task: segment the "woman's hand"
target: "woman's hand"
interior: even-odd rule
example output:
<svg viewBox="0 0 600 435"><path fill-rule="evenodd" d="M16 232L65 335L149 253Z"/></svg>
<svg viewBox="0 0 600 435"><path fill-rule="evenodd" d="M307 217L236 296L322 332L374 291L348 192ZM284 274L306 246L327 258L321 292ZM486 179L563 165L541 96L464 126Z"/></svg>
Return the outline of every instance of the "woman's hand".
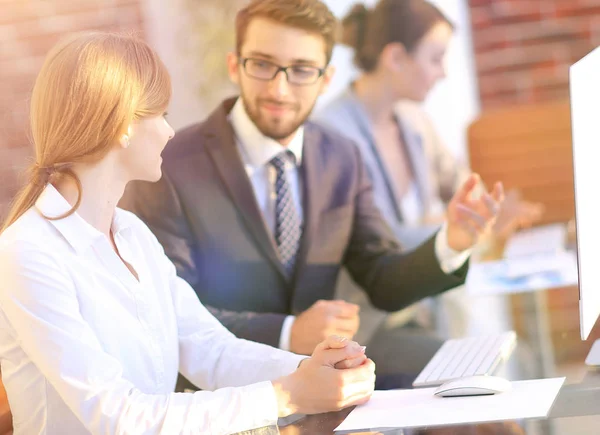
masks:
<svg viewBox="0 0 600 435"><path fill-rule="evenodd" d="M365 403L369 400L374 390L375 378L375 364L365 356L365 348L352 341L340 337L332 336L317 346L311 358L304 360L295 372L273 382L278 402L280 418L295 413L311 414L335 411L354 405Z"/></svg>

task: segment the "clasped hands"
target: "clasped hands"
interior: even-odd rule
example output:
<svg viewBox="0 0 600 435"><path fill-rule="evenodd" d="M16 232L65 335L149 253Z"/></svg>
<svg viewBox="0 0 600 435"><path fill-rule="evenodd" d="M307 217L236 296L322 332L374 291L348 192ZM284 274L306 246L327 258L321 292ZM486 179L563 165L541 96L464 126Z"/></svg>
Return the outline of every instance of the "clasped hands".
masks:
<svg viewBox="0 0 600 435"><path fill-rule="evenodd" d="M310 357L302 361L296 371L273 382L278 404L279 418L296 413L311 414L336 411L350 406L364 404L369 400L374 390L375 380L375 364L365 355L365 347L344 337L336 336L331 336L317 346Z"/></svg>

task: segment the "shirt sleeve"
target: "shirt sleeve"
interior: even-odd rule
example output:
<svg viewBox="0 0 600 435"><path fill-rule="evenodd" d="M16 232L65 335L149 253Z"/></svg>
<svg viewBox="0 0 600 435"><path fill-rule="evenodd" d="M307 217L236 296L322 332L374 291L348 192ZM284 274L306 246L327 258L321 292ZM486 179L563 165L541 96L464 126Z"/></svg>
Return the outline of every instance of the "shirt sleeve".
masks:
<svg viewBox="0 0 600 435"><path fill-rule="evenodd" d="M472 250L470 249L460 252L456 251L449 246L447 232L447 224L445 221L438 233L437 233L435 241L435 253L441 268L446 274L450 274L461 268L471 255Z"/></svg>
<svg viewBox="0 0 600 435"><path fill-rule="evenodd" d="M235 387L258 382L271 381L293 372L306 357L278 349L264 344L237 338L223 326L218 321L201 303L192 288L183 280L175 275L172 264L172 284L171 288L175 310L177 317L180 354L180 372L201 389L210 390L226 387Z"/></svg>
<svg viewBox="0 0 600 435"><path fill-rule="evenodd" d="M3 284L0 288L0 307L16 334L23 350L85 427L93 434L123 434L206 433L225 434L275 424L277 417L276 397L272 385L261 370L251 365L262 353L258 348L243 343L234 351L238 341L233 337L196 303L184 296L188 287L179 281L174 291L174 300L180 311L182 304L190 304L187 314L179 317L184 366L190 367L203 355L208 363L198 363L208 386L227 386L265 377L264 381L248 385L186 394L145 394L124 377L122 363L104 350L93 330L80 313L76 289L67 269L56 258L37 247L20 246L0 249L0 274L3 278ZM265 352L267 367L282 365L272 376L291 371L298 358L291 355ZM243 367L246 363L249 374L228 376L225 370ZM199 320L194 322L190 318L195 309ZM198 343L198 350L188 349ZM236 356L236 363L230 362Z"/></svg>
<svg viewBox="0 0 600 435"><path fill-rule="evenodd" d="M296 317L292 315L288 315L285 319L282 326L279 344L279 349L287 351L290 351L292 326L293 326Z"/></svg>

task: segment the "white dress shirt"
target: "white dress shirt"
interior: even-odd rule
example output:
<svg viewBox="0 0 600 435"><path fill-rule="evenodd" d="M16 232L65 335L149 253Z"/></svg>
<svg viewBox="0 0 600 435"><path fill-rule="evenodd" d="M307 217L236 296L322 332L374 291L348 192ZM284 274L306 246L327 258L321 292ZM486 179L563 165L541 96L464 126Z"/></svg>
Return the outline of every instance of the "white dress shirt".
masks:
<svg viewBox="0 0 600 435"><path fill-rule="evenodd" d="M276 194L275 190L276 172L270 161L277 155L287 150L293 154L296 160L295 165L287 159L285 165L285 173L290 186L295 207L301 223L303 222L302 196L300 167L302 160L304 129L301 125L287 147L274 140L263 135L249 118L242 103L241 99L238 99L229 115L229 119L235 134L237 146L242 158L245 169L252 185L255 196L265 223L273 237L275 230L275 216ZM290 350L291 329L296 316L286 316L282 328L279 343L280 349Z"/></svg>
<svg viewBox="0 0 600 435"><path fill-rule="evenodd" d="M51 222L40 215L59 216L71 207L55 188L49 185L34 206L0 236L0 352L2 375L13 416L15 434L184 434L199 433L226 434L276 423L278 410L274 391L270 381L294 371L303 357L235 337L205 309L191 287L176 275L174 267L149 229L133 214L117 208L111 225L114 239L122 258L131 265L139 277L139 282L116 254L107 238L76 214ZM203 390L193 393L174 394L178 370Z"/></svg>
<svg viewBox="0 0 600 435"><path fill-rule="evenodd" d="M253 188L256 199L268 229L274 234L275 220L275 208L276 196L274 187L276 175L274 168L269 163L272 158L286 149L292 152L296 158L297 165L287 164L286 174L290 183L295 204L302 221L302 191L300 187L302 182L298 168L302 160L302 154L304 135L304 130L302 126L297 130L287 148L274 140L263 135L249 117L240 98L235 104L229 115L229 120L232 126L245 169ZM445 223L436 236L435 249L440 266L445 273L451 273L459 269L466 261L470 255L470 250L462 252L455 252L447 243L447 227ZM296 316L288 316L283 324L279 343L280 349L289 350L291 329Z"/></svg>

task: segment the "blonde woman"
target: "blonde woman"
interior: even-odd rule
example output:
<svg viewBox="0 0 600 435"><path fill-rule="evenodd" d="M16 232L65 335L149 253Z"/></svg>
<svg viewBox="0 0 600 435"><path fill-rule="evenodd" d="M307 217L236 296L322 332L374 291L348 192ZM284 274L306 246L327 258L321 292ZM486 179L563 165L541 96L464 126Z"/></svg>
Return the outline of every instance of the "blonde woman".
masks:
<svg viewBox="0 0 600 435"><path fill-rule="evenodd" d="M15 434L158 433L199 433L226 434L272 424L280 417L294 412L311 413L335 410L368 400L374 386L374 366L357 343L333 337L322 343L308 359L253 342L237 339L207 312L187 283L177 277L173 266L148 228L136 216L115 207L129 180L157 181L161 176L161 152L174 132L163 116L171 95L170 78L162 62L145 43L130 36L87 32L70 38L51 50L36 81L31 100L31 123L36 159L29 182L16 199L0 236L0 352L2 376L12 411ZM192 394L173 394L178 370L203 390Z"/></svg>

